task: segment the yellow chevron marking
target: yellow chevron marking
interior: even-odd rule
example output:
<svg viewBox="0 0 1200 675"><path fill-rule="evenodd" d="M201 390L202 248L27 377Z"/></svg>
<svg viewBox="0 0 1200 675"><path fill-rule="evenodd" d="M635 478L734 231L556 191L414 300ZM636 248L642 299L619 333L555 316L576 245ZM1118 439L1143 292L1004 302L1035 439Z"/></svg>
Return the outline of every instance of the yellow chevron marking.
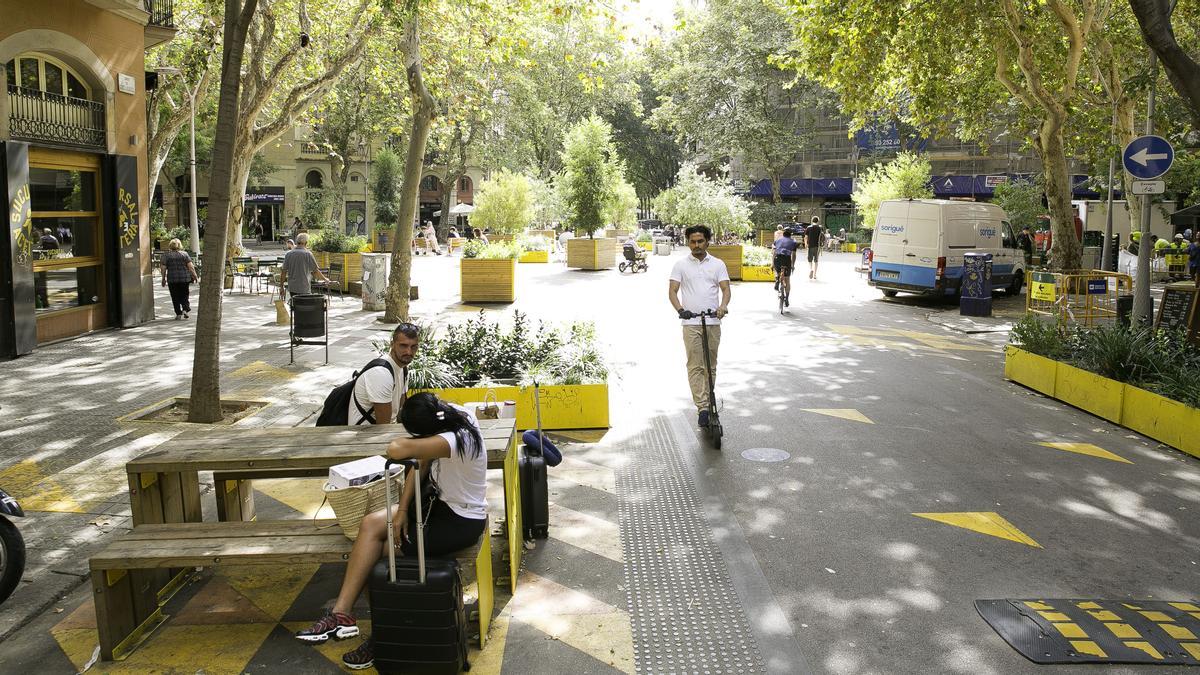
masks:
<svg viewBox="0 0 1200 675"><path fill-rule="evenodd" d="M996 537L1024 544L1038 548L1043 547L996 512L960 512L958 513L913 513L912 515Z"/></svg>
<svg viewBox="0 0 1200 675"><path fill-rule="evenodd" d="M1090 443L1048 442L1043 442L1038 444L1044 447L1057 449L1078 454L1086 455L1118 462L1132 464L1133 462L1102 448Z"/></svg>

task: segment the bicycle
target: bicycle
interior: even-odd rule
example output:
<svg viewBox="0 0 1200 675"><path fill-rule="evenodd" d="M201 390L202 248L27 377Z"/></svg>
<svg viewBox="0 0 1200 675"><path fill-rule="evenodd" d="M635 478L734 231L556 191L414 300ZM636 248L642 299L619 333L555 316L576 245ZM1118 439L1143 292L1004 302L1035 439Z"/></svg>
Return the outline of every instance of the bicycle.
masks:
<svg viewBox="0 0 1200 675"><path fill-rule="evenodd" d="M788 298L787 291L783 282L785 280L781 270L777 269L775 272L776 277L775 286L778 292L778 299L779 311L781 315L786 313L785 309L788 305Z"/></svg>

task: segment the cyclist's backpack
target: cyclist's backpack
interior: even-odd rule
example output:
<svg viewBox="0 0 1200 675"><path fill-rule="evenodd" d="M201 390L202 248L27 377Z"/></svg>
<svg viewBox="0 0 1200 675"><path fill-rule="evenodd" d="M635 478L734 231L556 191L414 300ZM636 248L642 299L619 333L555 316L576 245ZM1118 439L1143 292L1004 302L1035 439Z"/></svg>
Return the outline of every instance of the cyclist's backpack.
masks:
<svg viewBox="0 0 1200 675"><path fill-rule="evenodd" d="M363 418L359 423L375 424L373 407L364 408L354 396L354 388L361 374L374 367L381 366L386 368L394 377L395 373L390 363L384 359L380 358L371 361L360 371L355 372L350 380L336 387L330 392L325 400L320 414L316 422L316 426L343 426L348 424L348 413L350 401L354 402Z"/></svg>

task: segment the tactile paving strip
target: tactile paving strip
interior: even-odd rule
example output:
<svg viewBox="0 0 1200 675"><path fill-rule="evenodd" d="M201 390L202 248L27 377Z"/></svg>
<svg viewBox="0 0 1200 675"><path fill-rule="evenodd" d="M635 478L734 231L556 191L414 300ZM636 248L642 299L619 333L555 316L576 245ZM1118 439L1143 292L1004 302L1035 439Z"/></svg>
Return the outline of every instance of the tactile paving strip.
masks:
<svg viewBox="0 0 1200 675"><path fill-rule="evenodd" d="M618 473L619 515L628 606L631 615L635 662L638 673L765 673L766 669L746 615L732 583L729 572L701 512L701 502L677 448L671 442L665 418L656 418L651 428L630 439L627 446L628 463Z"/></svg>

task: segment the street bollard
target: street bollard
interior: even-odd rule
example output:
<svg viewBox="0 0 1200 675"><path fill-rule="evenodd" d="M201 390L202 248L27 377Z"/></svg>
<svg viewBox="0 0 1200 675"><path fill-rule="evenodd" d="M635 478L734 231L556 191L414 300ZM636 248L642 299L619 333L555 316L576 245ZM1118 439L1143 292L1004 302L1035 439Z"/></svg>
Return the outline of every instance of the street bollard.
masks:
<svg viewBox="0 0 1200 675"><path fill-rule="evenodd" d="M992 263L992 254L966 253L964 257L963 272L960 288L960 315L987 317L992 315L992 285L991 281Z"/></svg>

